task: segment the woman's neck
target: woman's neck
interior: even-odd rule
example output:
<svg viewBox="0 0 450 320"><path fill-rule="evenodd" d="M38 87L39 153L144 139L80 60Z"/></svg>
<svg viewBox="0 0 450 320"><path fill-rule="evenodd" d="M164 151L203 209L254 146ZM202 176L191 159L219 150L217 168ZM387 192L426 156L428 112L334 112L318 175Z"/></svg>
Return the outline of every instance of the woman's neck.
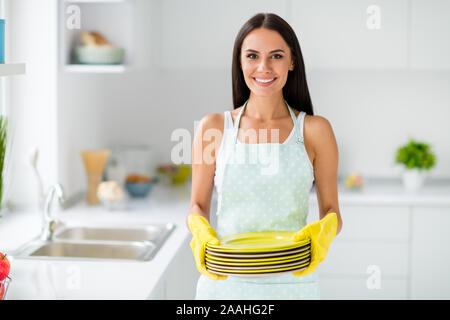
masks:
<svg viewBox="0 0 450 320"><path fill-rule="evenodd" d="M248 117L255 118L262 121L269 121L277 118L281 118L289 115L284 99L282 95L266 96L256 96L251 94L247 104L244 112Z"/></svg>

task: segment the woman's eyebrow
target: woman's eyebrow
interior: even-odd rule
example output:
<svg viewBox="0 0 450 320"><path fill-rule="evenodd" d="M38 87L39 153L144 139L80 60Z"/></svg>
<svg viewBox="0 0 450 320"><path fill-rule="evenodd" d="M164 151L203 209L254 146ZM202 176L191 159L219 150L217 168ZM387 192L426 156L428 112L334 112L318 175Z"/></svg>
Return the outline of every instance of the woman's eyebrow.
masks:
<svg viewBox="0 0 450 320"><path fill-rule="evenodd" d="M273 50L268 53L281 52L286 53L281 49L275 49L277 50ZM251 52L260 53L256 50L252 49L246 49L248 50L244 50L247 51Z"/></svg>

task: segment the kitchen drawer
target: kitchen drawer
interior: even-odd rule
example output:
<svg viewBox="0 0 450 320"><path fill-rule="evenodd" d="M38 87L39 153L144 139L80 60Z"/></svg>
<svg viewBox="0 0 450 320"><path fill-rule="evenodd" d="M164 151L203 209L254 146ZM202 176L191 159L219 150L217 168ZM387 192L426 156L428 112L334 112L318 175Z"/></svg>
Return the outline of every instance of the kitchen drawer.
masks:
<svg viewBox="0 0 450 320"><path fill-rule="evenodd" d="M409 247L407 243L380 243L360 241L361 242L348 242L337 239L331 245L326 259L318 267L320 274L339 275L355 275L366 276L368 267L373 265L378 266L382 276L384 275L406 277L408 274L408 259Z"/></svg>
<svg viewBox="0 0 450 320"><path fill-rule="evenodd" d="M342 205L339 207L343 223L343 227L338 237L343 240L371 239L375 240L382 239L383 241L392 240L408 241L409 237L409 230L410 212L408 207L380 206L358 206ZM318 204L310 204L308 219L308 223L317 220L319 216Z"/></svg>
<svg viewBox="0 0 450 320"><path fill-rule="evenodd" d="M337 299L350 300L372 300L385 299L389 300L406 299L408 298L408 282L407 278L395 278L381 279L379 288L371 288L367 284L367 277L330 277L320 275L319 278L320 285L321 299L326 300L333 300Z"/></svg>

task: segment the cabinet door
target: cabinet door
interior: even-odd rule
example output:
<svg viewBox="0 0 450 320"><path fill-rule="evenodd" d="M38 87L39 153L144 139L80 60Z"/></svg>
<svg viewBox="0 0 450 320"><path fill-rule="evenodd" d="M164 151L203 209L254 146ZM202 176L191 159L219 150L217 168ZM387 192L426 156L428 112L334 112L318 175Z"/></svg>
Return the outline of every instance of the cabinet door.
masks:
<svg viewBox="0 0 450 320"><path fill-rule="evenodd" d="M292 10L290 22L298 37L307 68L394 68L407 66L407 1L376 1L375 7L373 1L365 0L345 0L341 1L315 0L292 1Z"/></svg>
<svg viewBox="0 0 450 320"><path fill-rule="evenodd" d="M411 21L411 64L413 69L442 69L440 68L450 69L450 21L449 17L450 11L450 2L446 0L436 0L431 2L424 0L413 0L411 10L412 14Z"/></svg>
<svg viewBox="0 0 450 320"><path fill-rule="evenodd" d="M352 241L362 240L366 241L371 240L385 243L389 241L394 241L406 243L409 238L409 208L400 206L373 206L351 205L340 205L340 211L343 222L343 227L336 240L343 241L341 240ZM309 210L307 221L311 222L319 219L319 213L317 201L311 200Z"/></svg>
<svg viewBox="0 0 450 320"><path fill-rule="evenodd" d="M340 210L343 221L343 228L331 245L326 260L320 264L317 270L321 284L322 298L327 299L400 299L407 298L408 291L409 255L409 229L410 213L408 207L380 206L365 206L341 205ZM318 205L315 201L311 201L308 222L316 221L319 215ZM378 284L380 285L372 288L366 283L372 281L375 276Z"/></svg>
<svg viewBox="0 0 450 320"><path fill-rule="evenodd" d="M383 242L358 240L352 241L347 241L336 238L329 248L329 252L325 261L319 265L318 270L320 274L335 275L344 275L349 276L353 275L364 276L368 274L375 268L379 270L380 278L383 280L385 276L407 277L408 273L408 263L409 247L407 243Z"/></svg>
<svg viewBox="0 0 450 320"><path fill-rule="evenodd" d="M411 281L412 299L450 299L450 274L448 271L450 263L450 235L449 231L450 221L450 207L417 207L413 209L412 224L412 251L411 274Z"/></svg>
<svg viewBox="0 0 450 320"><path fill-rule="evenodd" d="M239 1L217 0L213 1L207 0L163 0L162 4L161 49L161 63L163 68L168 69L191 68L230 68L232 60L232 54L235 38L242 25L250 18L258 12L272 12L284 16L286 11L286 1L253 0Z"/></svg>
<svg viewBox="0 0 450 320"><path fill-rule="evenodd" d="M197 284L200 274L197 269L195 263L190 246L191 235L188 235L183 243L180 247L174 259L164 274L165 282L165 299L174 300L190 300L195 299L196 290Z"/></svg>
<svg viewBox="0 0 450 320"><path fill-rule="evenodd" d="M373 287L369 284L367 284L368 279L363 277L338 277L320 276L320 285L321 299L327 300L342 299L360 300L391 299L407 299L407 291L408 283L406 278L402 279L397 279L393 278L382 280L379 287Z"/></svg>

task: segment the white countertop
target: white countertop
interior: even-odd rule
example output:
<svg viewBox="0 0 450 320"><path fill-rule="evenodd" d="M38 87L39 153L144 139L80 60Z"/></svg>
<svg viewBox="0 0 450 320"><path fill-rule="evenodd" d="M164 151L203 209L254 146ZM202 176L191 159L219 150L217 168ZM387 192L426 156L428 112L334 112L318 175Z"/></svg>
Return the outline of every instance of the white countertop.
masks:
<svg viewBox="0 0 450 320"><path fill-rule="evenodd" d="M340 205L383 205L406 206L450 206L450 180L446 179L435 180L427 179L420 190L416 192L409 192L404 188L400 179L365 179L365 185L361 190L357 191L348 190L343 183L338 183L338 199ZM314 191L310 194L310 203L317 203L317 197Z"/></svg>
<svg viewBox="0 0 450 320"><path fill-rule="evenodd" d="M188 186L168 187L156 184L149 197L144 199L131 201L126 211L107 211L100 206L89 206L82 204L60 212L58 216L62 221L74 223L95 224L104 222L109 225L115 224L119 225L123 224L136 225L166 223L170 222L175 224L175 228L152 260L148 261L85 261L65 259L48 260L23 259L11 257L11 272L10 276L13 280L8 291L8 299L145 299L152 296L153 291L183 242L191 236L185 224L185 218L189 208L190 198L190 192ZM8 214L0 220L0 251L6 252L17 249L21 245L38 235L40 231L40 215L36 212L16 212Z"/></svg>
<svg viewBox="0 0 450 320"><path fill-rule="evenodd" d="M8 299L145 299L151 297L164 273L184 241L190 239L190 234L185 224L185 219L190 203L190 182L185 185L177 187L169 187L162 184L155 185L148 198L130 201L128 209L120 211L107 211L103 207L80 204L72 208L59 212L59 218L63 221L86 224L95 223L140 225L150 223L173 223L177 226L153 259L146 262L83 261L77 260L36 260L11 258L11 277L13 281L8 292ZM418 193L412 194L403 190L400 180L382 180L367 180L364 189L356 192L347 190L342 183L338 184L340 205L401 205L432 206L450 206L450 181L427 181L423 189ZM9 213L0 219L0 251L8 253L38 235L40 231L40 215L36 212L27 211ZM317 197L313 189L310 195L310 203L317 203ZM216 193L212 201L216 201Z"/></svg>

